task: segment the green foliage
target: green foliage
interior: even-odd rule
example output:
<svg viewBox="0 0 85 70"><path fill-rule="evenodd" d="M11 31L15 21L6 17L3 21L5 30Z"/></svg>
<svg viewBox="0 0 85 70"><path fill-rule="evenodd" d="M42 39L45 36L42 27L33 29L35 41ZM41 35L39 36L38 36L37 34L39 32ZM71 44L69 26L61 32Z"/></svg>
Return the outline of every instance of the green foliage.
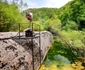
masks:
<svg viewBox="0 0 85 70"><path fill-rule="evenodd" d="M70 29L71 30L77 30L78 28L78 26L75 21L70 21L68 20L65 26L62 27L62 30L66 30L66 31Z"/></svg>
<svg viewBox="0 0 85 70"><path fill-rule="evenodd" d="M61 12L60 13L59 17L61 20L63 25L65 26L67 24L68 20L71 20L77 23L79 31L80 30L82 30L82 28L85 28L85 22L84 24L85 20L85 1L81 0L74 0L70 2L60 9Z"/></svg>
<svg viewBox="0 0 85 70"><path fill-rule="evenodd" d="M51 59L49 60L54 60L55 59L54 56L60 54L60 55L65 57L68 58L72 63L75 59L76 55L74 55L71 49L66 47L65 45L61 45L63 44L59 41L57 40L59 39L56 39L53 44L50 50L49 50L47 58ZM70 56L69 57L69 55L70 55ZM71 58L72 57L74 58Z"/></svg>
<svg viewBox="0 0 85 70"><path fill-rule="evenodd" d="M13 4L10 4L9 6L9 4L5 2L1 2L0 5L0 31L11 31L9 30L14 31L18 30L18 23L27 23L27 22L26 18L22 15L21 14L19 11L17 6Z"/></svg>
<svg viewBox="0 0 85 70"><path fill-rule="evenodd" d="M81 56L84 55L85 45L84 41L85 42L84 38L85 40L85 32L81 31L77 31L73 30L72 31L70 30L68 31L64 31L60 32L60 36L58 36L59 41L60 40L63 45L67 45L69 48L73 49L73 53L77 56L83 57ZM81 52L82 50L82 54ZM79 50L78 51L78 49L79 49Z"/></svg>
<svg viewBox="0 0 85 70"><path fill-rule="evenodd" d="M58 15L57 14L58 9L56 8L41 8L37 9L39 8L35 8L33 9L29 9L24 11L24 13L27 12L32 12L34 16L34 18L32 18L36 21L39 21L39 19L44 19L45 21L54 17L54 15ZM49 12L51 13L48 13Z"/></svg>
<svg viewBox="0 0 85 70"><path fill-rule="evenodd" d="M61 28L61 23L60 19L56 16L52 18L47 20L46 22L47 26L48 24L47 29L50 28L55 32L56 32L60 29L58 28Z"/></svg>
<svg viewBox="0 0 85 70"><path fill-rule="evenodd" d="M34 22L33 23L34 28L33 26L34 30L35 31L39 31L39 27L42 32L44 29L44 28L40 23L40 21L36 21Z"/></svg>

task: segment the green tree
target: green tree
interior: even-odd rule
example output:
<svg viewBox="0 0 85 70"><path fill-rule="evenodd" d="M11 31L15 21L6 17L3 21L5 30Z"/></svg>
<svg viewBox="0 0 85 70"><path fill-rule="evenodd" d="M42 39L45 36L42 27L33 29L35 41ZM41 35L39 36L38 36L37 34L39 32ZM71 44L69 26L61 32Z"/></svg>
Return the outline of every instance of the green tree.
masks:
<svg viewBox="0 0 85 70"><path fill-rule="evenodd" d="M28 23L28 22L24 16L20 14L22 13L19 12L19 10L16 5L12 4L10 4L10 5L4 2L1 2L0 5L0 10L1 8L0 13L0 31L11 31L9 30L13 31L17 31L18 29L18 23ZM24 24L22 24L20 25L24 27L20 30L23 30L25 28ZM9 14L9 12L10 12L10 13ZM15 16L15 14L16 14L16 15Z"/></svg>

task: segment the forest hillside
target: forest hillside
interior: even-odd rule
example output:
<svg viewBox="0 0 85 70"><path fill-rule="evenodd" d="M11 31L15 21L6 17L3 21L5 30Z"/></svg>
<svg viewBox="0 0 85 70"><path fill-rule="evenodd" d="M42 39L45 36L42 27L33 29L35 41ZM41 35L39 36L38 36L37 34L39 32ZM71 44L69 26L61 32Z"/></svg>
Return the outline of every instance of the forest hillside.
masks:
<svg viewBox="0 0 85 70"><path fill-rule="evenodd" d="M31 26L30 22L26 19L26 13L28 12L32 12L33 14L33 18L34 30L37 31L38 31L38 26L36 25L40 25L41 31L45 31L43 30L49 31L53 34L54 38L54 41L51 48L50 49L44 62L44 66L46 66L48 67L53 64L53 65L55 64L56 66L55 60L56 61L58 61L61 57L60 63L61 61L61 63L60 67L61 66L63 66L62 62L66 62L66 64L71 64L77 61L79 61L82 63L79 65L83 66L81 65L85 66L85 0L73 0L67 3L67 4L60 8L32 8L22 11L19 10L22 9L22 6L26 6L25 7L27 6L25 2L25 5L21 2L20 4L14 2L14 1L10 4L5 0L5 2L4 2L0 0L0 32L7 31L18 31L19 23L21 27L20 30L22 31L27 28ZM62 60L63 57L65 57L67 61ZM81 70L80 68L79 70ZM58 64L57 65L59 66Z"/></svg>

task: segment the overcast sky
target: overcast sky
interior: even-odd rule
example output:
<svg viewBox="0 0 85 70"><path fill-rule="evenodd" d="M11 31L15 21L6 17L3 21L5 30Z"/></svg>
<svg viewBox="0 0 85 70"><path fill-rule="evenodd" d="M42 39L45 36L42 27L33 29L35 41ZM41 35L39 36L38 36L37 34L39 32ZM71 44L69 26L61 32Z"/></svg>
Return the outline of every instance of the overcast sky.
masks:
<svg viewBox="0 0 85 70"><path fill-rule="evenodd" d="M55 8L59 8L63 6L70 1L72 0L23 0L23 2L28 4L28 8L37 8L46 7ZM13 0L8 0L10 2Z"/></svg>

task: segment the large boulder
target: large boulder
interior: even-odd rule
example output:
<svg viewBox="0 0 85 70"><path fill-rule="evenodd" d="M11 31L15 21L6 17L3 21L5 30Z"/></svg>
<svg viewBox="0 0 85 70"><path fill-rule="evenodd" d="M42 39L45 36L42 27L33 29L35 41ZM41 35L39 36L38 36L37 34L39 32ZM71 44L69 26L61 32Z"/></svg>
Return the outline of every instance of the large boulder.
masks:
<svg viewBox="0 0 85 70"><path fill-rule="evenodd" d="M34 70L38 70L46 55L46 54L48 51L50 47L52 42L52 38L53 38L51 33L46 31L42 31L44 32L40 32L40 38L38 32L36 32L36 34L33 38L33 44L32 42L32 38L30 37L26 38L23 33L20 33L20 35L21 35L19 39L17 32L4 32L2 33L1 31L0 36L0 70L33 70L33 63L32 58L33 60L33 54L34 56ZM33 49L33 53L32 51Z"/></svg>

